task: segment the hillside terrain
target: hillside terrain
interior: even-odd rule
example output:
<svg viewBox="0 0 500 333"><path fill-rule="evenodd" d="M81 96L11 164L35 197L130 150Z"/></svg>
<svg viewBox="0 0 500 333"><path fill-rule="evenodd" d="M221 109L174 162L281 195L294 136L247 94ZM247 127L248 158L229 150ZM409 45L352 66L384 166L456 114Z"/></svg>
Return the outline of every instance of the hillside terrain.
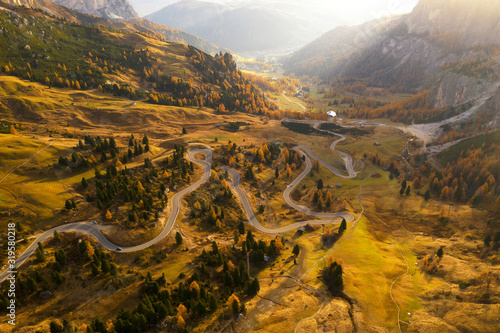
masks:
<svg viewBox="0 0 500 333"><path fill-rule="evenodd" d="M5 7L15 11L20 10L18 6L22 6L39 10L49 15L59 17L74 23L96 25L100 25L127 31L134 32L138 31L146 34L162 36L170 41L192 45L208 53L213 54L221 52L227 52L227 50L211 44L200 38L176 28L172 28L143 19L137 18L137 15L132 15L130 19L126 20L100 13L93 15L84 14L90 12L85 9L75 7L76 10L61 6L48 0L32 0L28 1L3 1ZM127 5L117 7L122 11L127 11Z"/></svg>
<svg viewBox="0 0 500 333"><path fill-rule="evenodd" d="M438 26L446 3L422 0L413 14L369 22L359 27L339 27L312 45L320 49L325 75L313 66L298 77L240 71L233 55L187 33L141 19L113 20L46 3L57 16L31 2L30 8L4 4L0 19L0 230L0 314L9 320L0 321L1 332L89 332L94 333L199 332L500 332L500 132L497 128L499 99L498 51L488 35L478 44L467 45L469 30L460 31L461 48L455 48L456 39L441 36L459 30L461 24ZM482 7L456 0L455 15L482 34L495 26L462 13L482 13ZM382 74L402 58L411 59L397 67L398 76L386 77ZM422 45L423 54L404 45ZM268 6L278 9L283 3L270 0ZM310 48L302 65L316 55ZM206 51L184 42L202 44ZM334 72L340 63L347 72ZM15 316L7 307L15 303ZM401 40L401 49L390 40ZM254 1L256 12L262 3ZM428 32L413 30L425 26Z"/></svg>
<svg viewBox="0 0 500 333"><path fill-rule="evenodd" d="M381 12L387 13L389 7L381 2L373 2L365 3L362 11L357 10L356 4L349 2L337 3L320 0L310 0L306 7L301 0L230 0L196 1L191 0L175 1L157 1L149 2L146 9L136 0L131 3L147 13L146 17L155 22L182 29L201 37L213 43L230 49L239 53L243 52L247 55L281 53L287 53L312 41L319 36L337 26L348 24L359 24L374 18ZM403 13L410 9L414 0L410 0L395 6L389 6L394 13ZM245 45L240 41L245 40Z"/></svg>
<svg viewBox="0 0 500 333"><path fill-rule="evenodd" d="M286 61L285 68L289 71L301 75L305 73L316 75L324 82L334 85L340 82L348 85L353 82L366 86L386 88L395 91L416 93L425 90L429 91L429 104L432 108L445 110L446 118L454 119L446 122L461 123L472 115L487 127L499 128L498 113L495 107L498 103L500 70L499 45L500 27L496 18L500 13L500 8L498 2L482 1L471 3L457 0L452 3L446 1L438 2L420 1L411 14L369 22L357 27L343 27L332 30L316 41L296 52ZM434 132L440 129L421 126L422 130ZM429 122L437 119L429 117ZM464 116L456 116L461 112Z"/></svg>
<svg viewBox="0 0 500 333"><path fill-rule="evenodd" d="M288 49L305 43L309 40L307 36L311 36L306 23L295 18L286 16L280 13L258 8L235 8L229 4L224 4L194 1L182 1L166 7L146 17L151 21L187 31L217 45L239 52L278 49Z"/></svg>
<svg viewBox="0 0 500 333"><path fill-rule="evenodd" d="M235 52L253 55L257 54L288 53L312 41L316 38L334 27L349 23L353 24L365 22L373 17L369 12L373 13L388 10L380 3L365 3L365 11L358 11L353 3L333 3L320 0L311 0L305 7L302 1L294 0L282 1L278 0L212 1L183 0L179 1L154 2L149 4L155 11L146 16L151 21L190 32L205 39L210 42L230 49ZM402 4L398 9L402 9L408 5ZM141 7L137 2L133 2L137 7Z"/></svg>
<svg viewBox="0 0 500 333"><path fill-rule="evenodd" d="M57 0L53 0L53 2L62 6L66 7L85 13L99 16L112 19L127 19L139 17L135 11L128 1L129 0L101 0L97 1Z"/></svg>
<svg viewBox="0 0 500 333"><path fill-rule="evenodd" d="M411 13L398 17L384 18L372 21L356 27L340 27L329 32L316 41L296 52L288 61L289 69L300 74L307 70L311 74L319 74L323 65L327 66L327 70L322 72L322 78L329 79L339 76L370 79L372 83L383 84L387 82L399 83L410 88L419 87L436 74L440 67L447 63L472 61L478 57L491 55L491 48L500 43L499 37L500 29L496 18L500 12L499 4L485 0L477 1L472 4L465 1L457 0L452 2L446 1L433 2L421 0ZM347 63L344 56L335 55L342 50L353 59ZM404 74L401 83L395 78L398 73ZM417 69L423 73L424 77L415 77ZM408 81L417 79L413 86L408 86ZM324 57L330 61L326 64Z"/></svg>

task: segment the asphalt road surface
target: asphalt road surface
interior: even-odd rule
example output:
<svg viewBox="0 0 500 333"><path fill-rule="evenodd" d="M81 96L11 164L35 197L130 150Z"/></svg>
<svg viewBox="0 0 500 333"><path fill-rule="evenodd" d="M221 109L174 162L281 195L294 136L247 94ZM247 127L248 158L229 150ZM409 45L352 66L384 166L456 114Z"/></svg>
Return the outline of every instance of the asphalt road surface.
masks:
<svg viewBox="0 0 500 333"><path fill-rule="evenodd" d="M136 252L147 248L157 243L166 237L171 231L178 216L181 205L181 199L186 195L196 190L210 178L212 157L212 153L210 149L190 148L188 155L189 160L200 165L204 168L202 177L195 183L175 194L171 200L171 211L163 229L161 233L153 239L140 245L129 247L121 247L110 242L91 221L76 222L52 228L46 231L36 238L34 242L23 252L16 262L16 267L20 267L35 251L39 243L53 237L54 232L79 232L93 237L106 249L116 252ZM232 178L232 185L241 202L248 219L248 223L261 232L272 234L278 234L287 232L308 224L317 225L339 223L343 217L348 221L354 221L353 215L344 212L336 213L317 213L306 207L297 204L291 200L290 193L311 170L311 161L303 151L310 155L313 159L318 159L320 163L338 176L344 178L354 178L356 174L353 169L351 156L335 149L336 144L346 138L340 134L341 138L333 143L331 148L343 156L349 176L345 176L327 163L321 160L306 147L299 146L295 147L301 154L306 156L306 169L288 186L283 195L285 200L292 208L317 218L326 218L322 220L313 220L297 222L281 228L271 229L263 226L257 219L253 211L247 196L240 185L240 174L233 169L221 167L230 173ZM0 282L8 277L8 269L0 274ZM205 154L205 161L195 158L195 154Z"/></svg>

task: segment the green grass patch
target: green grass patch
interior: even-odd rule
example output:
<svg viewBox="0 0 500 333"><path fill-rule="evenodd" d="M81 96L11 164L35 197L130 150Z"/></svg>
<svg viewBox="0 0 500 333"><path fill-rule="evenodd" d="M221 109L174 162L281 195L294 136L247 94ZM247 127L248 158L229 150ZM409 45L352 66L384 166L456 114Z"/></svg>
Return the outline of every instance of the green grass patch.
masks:
<svg viewBox="0 0 500 333"><path fill-rule="evenodd" d="M400 274L406 270L406 266L396 248L387 244L379 242L372 236L368 230L365 218L362 218L353 233L351 237L338 241L338 247L333 251L332 255L335 260L340 260L343 262L345 291L358 301L364 312L371 314L371 320L375 321L378 325L392 329L397 326L396 317L396 308L390 297L389 291L392 281Z"/></svg>
<svg viewBox="0 0 500 333"><path fill-rule="evenodd" d="M406 146L407 138L406 136L401 135L397 129L382 127L376 127L373 134L361 137L360 140L356 141L350 139L339 144L337 147L347 152L354 150L357 152L356 156L360 157L364 155L377 154L382 159L389 159L401 155ZM382 146L374 146L375 142L379 142Z"/></svg>

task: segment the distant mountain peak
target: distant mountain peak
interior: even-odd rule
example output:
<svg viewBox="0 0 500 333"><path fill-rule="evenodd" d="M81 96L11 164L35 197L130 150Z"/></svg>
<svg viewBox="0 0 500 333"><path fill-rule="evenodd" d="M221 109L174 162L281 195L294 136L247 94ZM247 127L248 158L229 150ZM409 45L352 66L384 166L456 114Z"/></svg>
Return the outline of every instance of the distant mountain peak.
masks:
<svg viewBox="0 0 500 333"><path fill-rule="evenodd" d="M111 19L129 19L138 17L138 15L128 1L129 0L51 0L55 3L81 12Z"/></svg>

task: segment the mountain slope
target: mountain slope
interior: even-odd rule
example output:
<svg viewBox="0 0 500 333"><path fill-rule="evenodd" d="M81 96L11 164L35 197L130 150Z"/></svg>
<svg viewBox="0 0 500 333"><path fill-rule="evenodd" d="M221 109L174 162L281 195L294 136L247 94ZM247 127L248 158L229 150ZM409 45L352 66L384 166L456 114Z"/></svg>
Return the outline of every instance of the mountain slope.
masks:
<svg viewBox="0 0 500 333"><path fill-rule="evenodd" d="M471 3L463 0L439 1L421 0L412 13L382 23L372 22L356 27L337 28L296 52L286 63L287 70L300 74L320 75L323 79L342 78L366 79L372 84L386 86L396 85L405 90L414 90L439 81L437 76L445 64L452 63L465 63L472 60L482 63L494 55L493 47L500 42L500 25L497 18L500 17L500 3L481 0ZM481 77L488 81L495 80L496 76L490 70ZM459 98L454 104L464 102Z"/></svg>
<svg viewBox="0 0 500 333"><path fill-rule="evenodd" d="M295 48L305 44L319 34L318 28L303 19L272 8L268 8L250 3L250 5L213 3L189 0L176 3L166 7L146 17L152 21L181 29L196 35L210 42L239 52L273 50Z"/></svg>
<svg viewBox="0 0 500 333"><path fill-rule="evenodd" d="M171 28L164 25L155 23L143 18L128 19L126 22L117 23L113 23L113 26L131 27L136 30L148 33L152 32L160 34L170 41L178 43L182 43L193 46L201 50L210 54L221 53L219 52L225 53L230 51L210 43L194 35L178 29L176 28Z"/></svg>
<svg viewBox="0 0 500 333"><path fill-rule="evenodd" d="M24 6L28 7L37 8L39 5L37 1L38 0L3 0L2 2L13 5L20 6Z"/></svg>
<svg viewBox="0 0 500 333"><path fill-rule="evenodd" d="M181 1L176 3L169 5L158 11L145 17L154 22L164 24L173 27L182 29L193 33L198 32L196 27L200 25L202 26L214 19L222 19L222 15L223 13L232 9L229 5L207 2L197 1Z"/></svg>
<svg viewBox="0 0 500 333"><path fill-rule="evenodd" d="M441 34L456 33L461 39L467 47L485 43L488 44L500 43L500 1L478 0L479 1L456 0L421 0L414 9L412 13L406 17L404 21L407 25L409 34L429 34L434 35Z"/></svg>
<svg viewBox="0 0 500 333"><path fill-rule="evenodd" d="M53 0L54 3L85 13L112 19L129 19L138 17L136 12L127 0Z"/></svg>
<svg viewBox="0 0 500 333"><path fill-rule="evenodd" d="M145 19L135 18L128 20L113 20L93 15L89 15L82 12L58 5L47 0L8 0L9 3L0 1L0 7L4 7L14 11L22 12L25 10L22 6L35 9L39 9L46 13L56 17L63 18L68 21L88 25L100 25L131 32L141 32L150 35L161 35L169 41L191 45L210 54L229 52L228 50L214 45L198 37L178 29L169 27L159 24L153 23Z"/></svg>
<svg viewBox="0 0 500 333"><path fill-rule="evenodd" d="M471 2L463 0L421 0L410 14L379 23L373 22L356 27L337 28L296 52L285 63L285 70L301 75L305 74L316 75L328 82L361 82L366 85L389 88L394 90L414 93L429 90L429 104L432 108L444 110L439 122L432 127L418 124L423 132L440 133L442 126L458 125L465 126L470 119L479 120L483 129L500 126L498 109L500 90L500 25L498 19L500 15L500 2L481 0ZM432 122L433 117L423 121Z"/></svg>
<svg viewBox="0 0 500 333"><path fill-rule="evenodd" d="M265 98L263 91L239 71L230 53L220 54L214 57L191 46L169 42L159 35L135 30L120 30L103 26L93 26L86 24L70 23L21 7L17 7L17 14L0 10L0 46L0 73L40 83L49 87L66 88L81 91L93 90L135 100L140 99L149 103L179 107L199 107L203 106L215 109L267 115L273 117L281 116L275 103ZM15 117L25 115L31 119L42 119L43 115L37 113L24 101L12 101L7 99L0 101L0 113L12 118L15 111L21 112Z"/></svg>
<svg viewBox="0 0 500 333"><path fill-rule="evenodd" d="M48 0L0 0L0 7L4 7L11 10L19 10L17 7L22 6L29 8L38 9L43 11L53 16L60 17L65 19L69 21L75 21L74 15L71 14L67 9L60 6Z"/></svg>
<svg viewBox="0 0 500 333"><path fill-rule="evenodd" d="M293 53L285 62L286 68L293 70L293 72L299 75L318 75L320 74L324 77L331 77L340 74L353 55L373 43L374 39L378 39L382 38L380 32L395 25L397 18L390 18L381 21L377 20L368 22L359 26L340 26L326 33L311 43Z"/></svg>

